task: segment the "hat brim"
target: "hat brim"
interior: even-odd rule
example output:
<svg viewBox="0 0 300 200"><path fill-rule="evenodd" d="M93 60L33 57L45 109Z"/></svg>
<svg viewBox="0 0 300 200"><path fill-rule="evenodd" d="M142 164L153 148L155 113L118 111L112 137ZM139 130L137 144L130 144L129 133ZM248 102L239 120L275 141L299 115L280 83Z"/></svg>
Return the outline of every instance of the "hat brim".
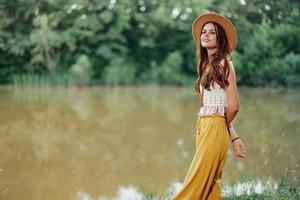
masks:
<svg viewBox="0 0 300 200"><path fill-rule="evenodd" d="M199 45L200 33L204 24L211 21L214 22L215 22L222 26L225 31L228 40L230 51L233 51L235 48L237 44L237 37L236 30L233 24L225 17L217 13L213 12L207 12L203 14L198 16L194 21L192 27L192 31L194 39L198 47Z"/></svg>

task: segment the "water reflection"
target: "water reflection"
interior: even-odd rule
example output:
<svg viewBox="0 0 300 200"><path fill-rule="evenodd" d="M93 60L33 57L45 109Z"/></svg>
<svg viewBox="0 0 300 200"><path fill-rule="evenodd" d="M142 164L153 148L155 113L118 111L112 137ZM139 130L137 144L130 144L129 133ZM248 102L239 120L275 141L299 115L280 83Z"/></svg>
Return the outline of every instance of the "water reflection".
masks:
<svg viewBox="0 0 300 200"><path fill-rule="evenodd" d="M175 187L179 188L189 166L195 150L196 116L198 109L198 99L194 94L193 87L180 88L174 87L119 87L115 88L105 87L84 88L26 87L0 87L0 138L0 150L1 154L0 167L1 198L18 199L121 199L127 195L141 195L141 191L146 193L163 194ZM299 106L300 94L298 90L276 90L241 88L240 93L241 109L235 123L238 134L242 137L247 148L247 158L243 160L235 158L231 149L228 153L228 159L224 170L222 183L224 187L240 183L246 183L261 178L265 178L271 182L276 182L282 174L288 172L291 179L296 180L299 176L299 150L298 146L300 125Z"/></svg>

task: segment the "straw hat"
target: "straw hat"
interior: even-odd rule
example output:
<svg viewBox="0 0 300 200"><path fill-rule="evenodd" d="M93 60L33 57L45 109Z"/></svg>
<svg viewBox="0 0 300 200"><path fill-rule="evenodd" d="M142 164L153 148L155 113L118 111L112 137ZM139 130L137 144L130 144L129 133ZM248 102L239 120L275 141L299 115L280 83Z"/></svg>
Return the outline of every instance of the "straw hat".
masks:
<svg viewBox="0 0 300 200"><path fill-rule="evenodd" d="M225 31L229 44L230 51L233 51L235 48L237 44L237 36L235 26L225 17L224 16L214 12L205 12L205 13L198 16L194 21L192 27L192 31L195 42L196 40L197 45L199 45L199 41L200 33L204 24L207 22L211 22L209 21L215 22L222 26Z"/></svg>

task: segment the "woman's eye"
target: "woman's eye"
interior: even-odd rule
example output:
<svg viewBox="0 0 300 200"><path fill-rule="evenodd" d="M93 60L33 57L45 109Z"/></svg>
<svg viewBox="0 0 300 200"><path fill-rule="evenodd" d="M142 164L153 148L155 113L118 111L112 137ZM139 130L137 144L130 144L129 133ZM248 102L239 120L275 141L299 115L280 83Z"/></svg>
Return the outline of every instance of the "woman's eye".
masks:
<svg viewBox="0 0 300 200"><path fill-rule="evenodd" d="M217 32L210 32L208 33L214 34ZM204 34L207 32L204 31L200 33Z"/></svg>

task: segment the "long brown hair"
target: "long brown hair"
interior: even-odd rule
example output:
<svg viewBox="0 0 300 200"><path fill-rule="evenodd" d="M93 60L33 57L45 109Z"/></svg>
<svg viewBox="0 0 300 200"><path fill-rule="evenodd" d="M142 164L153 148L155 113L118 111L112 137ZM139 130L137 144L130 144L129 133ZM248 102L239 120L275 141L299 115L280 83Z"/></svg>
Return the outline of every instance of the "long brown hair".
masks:
<svg viewBox="0 0 300 200"><path fill-rule="evenodd" d="M217 51L213 54L213 58L210 64L209 62L208 55L206 48L202 47L201 42L201 37L199 34L198 47L196 52L196 56L198 59L197 73L198 75L195 86L196 93L199 94L200 92L199 86L202 85L205 89L210 90L210 86L215 82L219 84L223 89L227 88L229 84L227 79L229 75L229 66L227 56L230 55L230 60L232 60L232 56L229 48L229 44L227 39L226 34L222 26L214 22L212 22L216 30L217 35L216 36L216 45ZM207 65L211 65L212 67L207 74L205 72ZM221 66L221 62L224 58L224 67ZM208 22L203 25L201 29L200 34L202 34L202 30L205 24L210 23Z"/></svg>

